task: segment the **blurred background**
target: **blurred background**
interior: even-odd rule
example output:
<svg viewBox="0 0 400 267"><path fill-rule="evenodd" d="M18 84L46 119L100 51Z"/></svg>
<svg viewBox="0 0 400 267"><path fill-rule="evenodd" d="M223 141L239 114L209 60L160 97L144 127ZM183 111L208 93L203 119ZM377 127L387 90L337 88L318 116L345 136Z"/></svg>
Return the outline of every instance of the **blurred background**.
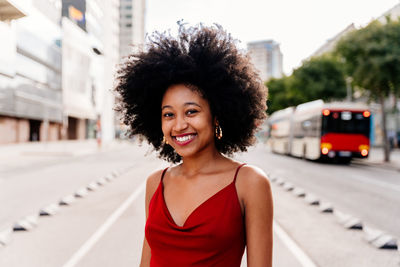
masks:
<svg viewBox="0 0 400 267"><path fill-rule="evenodd" d="M400 3L396 0L366 1L317 1L203 0L0 0L0 266L138 266L143 237L144 217L144 180L155 169L166 167L168 163L159 160L148 145L126 135L126 128L114 110L115 96L112 91L119 64L127 60L129 54L145 45L148 35L155 31L177 33L179 20L189 25L218 23L236 38L238 47L247 53L269 90L267 120L259 126L256 145L247 152L234 156L239 160L262 167L272 182L275 205L274 238L274 266L400 266L400 254L397 246L400 235L400 99Z"/></svg>

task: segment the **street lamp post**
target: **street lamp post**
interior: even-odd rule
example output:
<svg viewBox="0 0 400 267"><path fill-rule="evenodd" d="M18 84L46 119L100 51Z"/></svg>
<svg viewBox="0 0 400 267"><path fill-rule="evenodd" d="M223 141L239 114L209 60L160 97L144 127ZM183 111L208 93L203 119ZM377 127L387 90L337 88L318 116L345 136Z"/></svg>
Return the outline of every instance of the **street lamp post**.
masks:
<svg viewBox="0 0 400 267"><path fill-rule="evenodd" d="M351 77L346 77L345 82L346 80L346 87L347 93L346 100L349 102L353 101L352 100L352 90L351 83L353 80L353 78Z"/></svg>

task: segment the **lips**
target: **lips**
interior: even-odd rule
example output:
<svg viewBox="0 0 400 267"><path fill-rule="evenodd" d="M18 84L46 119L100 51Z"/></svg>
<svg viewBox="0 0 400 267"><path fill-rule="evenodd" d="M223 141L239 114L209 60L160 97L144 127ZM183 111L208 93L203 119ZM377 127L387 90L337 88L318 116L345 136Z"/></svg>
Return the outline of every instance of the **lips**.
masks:
<svg viewBox="0 0 400 267"><path fill-rule="evenodd" d="M179 145L186 145L193 141L197 135L195 134L181 134L183 135L173 136L173 138L174 142Z"/></svg>

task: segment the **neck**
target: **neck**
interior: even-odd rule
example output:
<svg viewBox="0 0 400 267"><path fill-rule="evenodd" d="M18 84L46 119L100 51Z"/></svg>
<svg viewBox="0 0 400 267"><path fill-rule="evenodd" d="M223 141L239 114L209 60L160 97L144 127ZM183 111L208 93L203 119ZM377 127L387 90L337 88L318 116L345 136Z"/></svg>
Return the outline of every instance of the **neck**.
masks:
<svg viewBox="0 0 400 267"><path fill-rule="evenodd" d="M198 174L210 172L215 167L215 163L226 158L214 147L213 149L204 151L198 153L194 156L190 157L182 157L182 163L180 166L180 173L186 177L196 176Z"/></svg>

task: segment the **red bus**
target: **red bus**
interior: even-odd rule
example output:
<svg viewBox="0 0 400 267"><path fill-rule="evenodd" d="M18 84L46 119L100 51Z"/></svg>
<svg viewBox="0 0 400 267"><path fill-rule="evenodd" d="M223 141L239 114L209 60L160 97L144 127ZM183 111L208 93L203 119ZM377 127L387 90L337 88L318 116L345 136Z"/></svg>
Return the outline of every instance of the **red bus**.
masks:
<svg viewBox="0 0 400 267"><path fill-rule="evenodd" d="M288 154L295 156L313 160L324 159L338 159L342 161L349 161L353 158L368 158L370 142L369 138L370 134L370 112L365 104L339 102L325 103L321 100L317 100L311 102L305 103L291 109L286 109L285 112L278 111L269 117L270 137L269 143L272 151L277 153Z"/></svg>

